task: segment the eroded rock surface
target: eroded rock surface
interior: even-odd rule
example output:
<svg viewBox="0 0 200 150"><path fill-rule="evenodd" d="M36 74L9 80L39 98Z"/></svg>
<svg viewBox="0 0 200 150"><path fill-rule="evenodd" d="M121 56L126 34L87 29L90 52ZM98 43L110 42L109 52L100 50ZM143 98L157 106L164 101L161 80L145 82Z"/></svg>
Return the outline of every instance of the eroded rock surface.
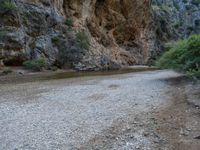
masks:
<svg viewBox="0 0 200 150"><path fill-rule="evenodd" d="M60 56L59 52L64 50L67 57L65 57L66 64L79 70L90 70L114 68L118 68L123 65L144 64L151 63L151 59L157 56L164 42L188 36L193 33L199 33L199 21L200 17L199 4L193 3L193 1L175 0L171 1L155 0L152 3L151 0L63 0L0 0L0 15L1 19L0 26L0 45L1 53L0 59L7 65L20 65L25 59L33 59L41 57L47 58L50 65L60 63ZM77 33L83 33L88 37L90 45L89 47L80 41L84 40L85 36L77 37Z"/></svg>

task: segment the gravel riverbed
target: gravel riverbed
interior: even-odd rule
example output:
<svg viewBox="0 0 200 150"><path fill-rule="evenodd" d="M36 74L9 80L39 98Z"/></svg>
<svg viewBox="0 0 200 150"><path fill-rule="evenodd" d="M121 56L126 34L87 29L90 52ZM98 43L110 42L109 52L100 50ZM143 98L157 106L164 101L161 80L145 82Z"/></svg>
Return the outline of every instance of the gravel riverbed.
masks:
<svg viewBox="0 0 200 150"><path fill-rule="evenodd" d="M60 79L45 81L41 81L13 84L4 84L0 85L0 150L54 150L99 149L120 149L124 150L135 149L172 149L174 148L162 126L168 122L167 118L170 114L166 116L165 110L174 107L173 98L173 92L181 93L182 87L177 90L173 85L168 83L168 79L177 79L183 75L169 70L162 70L160 71L149 71L137 73L130 73L118 75L87 77L83 77L68 79ZM191 136L198 136L197 130L200 136L199 127L195 128L199 124L197 118L197 123L188 131L184 128L177 125L175 133L180 130L181 134L177 132L178 135L189 134L194 127L196 135ZM198 139L195 144L200 147ZM162 119L163 115L166 117L164 121ZM173 114L173 109L169 112Z"/></svg>

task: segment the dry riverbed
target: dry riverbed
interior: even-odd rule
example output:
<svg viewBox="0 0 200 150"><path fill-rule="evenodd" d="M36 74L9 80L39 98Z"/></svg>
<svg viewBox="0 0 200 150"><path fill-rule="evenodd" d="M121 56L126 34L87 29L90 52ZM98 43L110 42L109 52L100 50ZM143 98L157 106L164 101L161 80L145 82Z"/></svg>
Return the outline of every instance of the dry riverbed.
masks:
<svg viewBox="0 0 200 150"><path fill-rule="evenodd" d="M5 150L36 150L59 150L89 150L87 149L138 150L199 150L200 146L200 113L199 100L200 102L199 84L194 84L180 74L169 70L164 70L160 71L150 71L134 73L128 72L125 74L81 77L66 79L62 75L48 80L30 80L26 79L26 82L17 82L14 84L9 80L0 82L0 149Z"/></svg>

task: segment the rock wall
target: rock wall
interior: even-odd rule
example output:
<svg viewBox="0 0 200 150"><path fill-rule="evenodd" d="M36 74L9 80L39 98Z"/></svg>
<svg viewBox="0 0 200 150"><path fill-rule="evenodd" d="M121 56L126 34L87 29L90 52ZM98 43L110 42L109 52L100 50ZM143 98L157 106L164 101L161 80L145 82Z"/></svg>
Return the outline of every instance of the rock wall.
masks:
<svg viewBox="0 0 200 150"><path fill-rule="evenodd" d="M118 68L124 65L145 64L150 63L153 58L162 50L162 43L182 37L186 37L191 34L199 32L199 21L200 15L199 4L194 3L193 0L153 0L153 2L150 0L0 0L0 59L6 65L21 65L24 60L45 57L50 65L64 65L75 68L79 70L94 70L101 69ZM90 44L87 47L87 39Z"/></svg>
<svg viewBox="0 0 200 150"><path fill-rule="evenodd" d="M196 0L153 0L152 4L154 21L155 25L155 31L157 38L157 44L161 46L162 49L163 44L167 42L174 41L181 38L187 38L189 35L194 34L199 34L200 32L200 1Z"/></svg>

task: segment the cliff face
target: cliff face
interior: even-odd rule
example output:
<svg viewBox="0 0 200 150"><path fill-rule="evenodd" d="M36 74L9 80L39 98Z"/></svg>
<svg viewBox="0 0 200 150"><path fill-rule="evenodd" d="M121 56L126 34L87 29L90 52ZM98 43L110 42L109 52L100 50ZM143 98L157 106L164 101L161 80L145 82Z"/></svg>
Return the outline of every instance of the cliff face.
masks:
<svg viewBox="0 0 200 150"><path fill-rule="evenodd" d="M7 65L21 65L24 60L29 59L33 59L43 57L47 58L49 64L53 65L66 65L81 70L91 69L92 70L106 68L117 68L123 65L144 64L148 63L151 58L157 55L163 42L178 38L183 36L187 36L194 32L198 32L199 5L191 3L193 1L182 2L186 0L167 0L154 0L152 5L150 0L0 0L0 51L1 49L0 59ZM195 27L187 29L186 24ZM187 5L191 5L191 10L188 10ZM176 2L180 8L177 10Z"/></svg>
<svg viewBox="0 0 200 150"><path fill-rule="evenodd" d="M157 44L161 46L161 49L163 44L163 43L176 40L182 38L187 38L189 35L194 34L199 34L200 32L200 1L196 0L153 0L152 5L153 13L153 17L155 25L155 31L157 39Z"/></svg>

